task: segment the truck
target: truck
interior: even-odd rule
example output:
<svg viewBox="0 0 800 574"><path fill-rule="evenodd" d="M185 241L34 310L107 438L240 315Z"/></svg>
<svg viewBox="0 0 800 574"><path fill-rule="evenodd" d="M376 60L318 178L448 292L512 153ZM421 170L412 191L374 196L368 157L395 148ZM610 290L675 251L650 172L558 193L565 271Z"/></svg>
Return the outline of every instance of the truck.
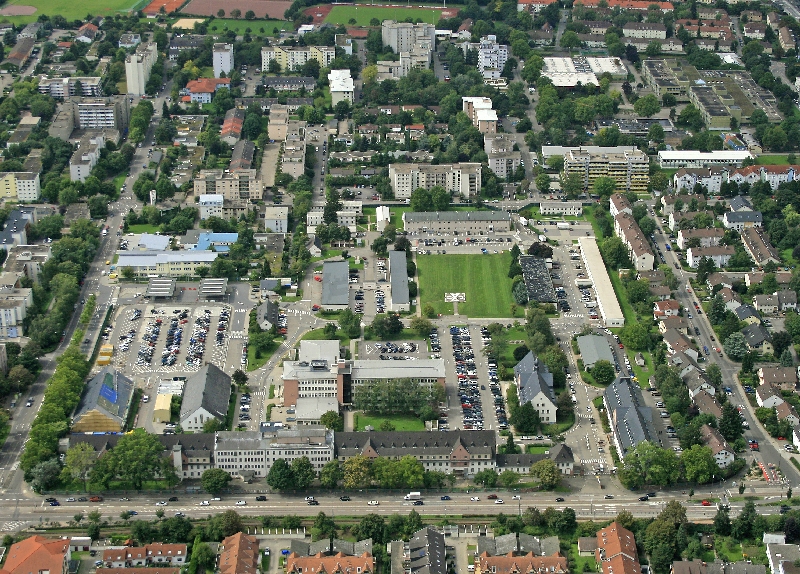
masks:
<svg viewBox="0 0 800 574"><path fill-rule="evenodd" d="M421 492L409 492L408 494L404 496L404 500L408 501L411 500L421 500L422 497Z"/></svg>
<svg viewBox="0 0 800 574"><path fill-rule="evenodd" d="M568 222L558 222L557 224L557 228L563 230L567 230L571 227L570 226Z"/></svg>

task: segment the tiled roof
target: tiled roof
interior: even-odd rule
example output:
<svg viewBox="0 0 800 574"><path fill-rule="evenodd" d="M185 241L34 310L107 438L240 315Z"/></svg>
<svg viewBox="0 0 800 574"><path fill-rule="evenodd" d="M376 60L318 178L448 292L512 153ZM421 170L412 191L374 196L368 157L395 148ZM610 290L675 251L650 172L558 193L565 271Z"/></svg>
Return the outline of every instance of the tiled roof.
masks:
<svg viewBox="0 0 800 574"><path fill-rule="evenodd" d="M3 568L0 572L4 574L25 574L47 572L54 574L59 574L64 570L65 562L70 543L69 539L47 539L37 535L28 538L11 546L7 553Z"/></svg>
<svg viewBox="0 0 800 574"><path fill-rule="evenodd" d="M260 561L258 541L255 537L240 532L226 538L222 541L218 567L220 574L256 574L260 565Z"/></svg>

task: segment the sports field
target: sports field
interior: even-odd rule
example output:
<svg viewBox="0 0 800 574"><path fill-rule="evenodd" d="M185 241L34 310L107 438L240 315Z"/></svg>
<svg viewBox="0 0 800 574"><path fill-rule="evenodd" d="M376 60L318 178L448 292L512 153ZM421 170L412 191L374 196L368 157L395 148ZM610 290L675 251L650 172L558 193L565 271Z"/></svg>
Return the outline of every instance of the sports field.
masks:
<svg viewBox="0 0 800 574"><path fill-rule="evenodd" d="M444 294L451 292L465 293L466 301L458 304L459 314L471 317L496 317L500 318L511 317L511 305L514 301L511 292L512 281L507 276L511 260L511 253L507 251L501 254L484 255L480 254L452 255L421 255L417 257L418 279L422 305L431 304L438 313L453 314L453 303L444 303Z"/></svg>
<svg viewBox="0 0 800 574"><path fill-rule="evenodd" d="M23 16L2 16L2 18L16 24L36 21L39 15L44 14L51 15L61 15L70 21L75 20L83 20L88 13L97 16L111 16L118 12L144 7L148 2L147 0L83 0L79 3L72 0L12 0L3 7L8 9L14 6L31 6L37 10L32 14Z"/></svg>
<svg viewBox="0 0 800 574"><path fill-rule="evenodd" d="M325 22L333 24L351 25L350 19L355 19L355 25L362 26L369 26L371 20L375 18L380 21L391 20L403 21L407 18L420 19L424 22L435 24L441 17L441 9L426 8L382 7L344 5L342 6L333 6L329 15L325 18Z"/></svg>

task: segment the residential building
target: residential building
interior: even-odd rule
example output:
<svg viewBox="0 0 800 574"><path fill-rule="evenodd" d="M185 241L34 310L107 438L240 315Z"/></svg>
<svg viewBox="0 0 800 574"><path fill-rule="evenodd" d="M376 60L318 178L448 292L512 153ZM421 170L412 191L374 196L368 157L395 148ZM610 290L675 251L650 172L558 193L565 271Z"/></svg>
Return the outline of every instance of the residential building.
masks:
<svg viewBox="0 0 800 574"><path fill-rule="evenodd" d="M753 209L752 205L748 199L740 195L738 195L730 199L729 206L730 210L735 212L738 211L752 211ZM736 182L740 184L742 182Z"/></svg>
<svg viewBox="0 0 800 574"><path fill-rule="evenodd" d="M762 315L774 315L780 312L784 312L788 310L796 310L797 306L797 296L795 291L787 289L783 289L772 294L763 294L754 296L754 307Z"/></svg>
<svg viewBox="0 0 800 574"><path fill-rule="evenodd" d="M707 391L701 390L693 395L691 398L693 403L701 414L705 414L719 418L722 416L722 408L715 396Z"/></svg>
<svg viewBox="0 0 800 574"><path fill-rule="evenodd" d="M719 194L722 182L728 180L729 169L726 167L715 166L706 168L681 168L673 175L673 186L676 192L680 193L684 191L688 192L693 190L695 185L699 184L704 187L710 194L715 195Z"/></svg>
<svg viewBox="0 0 800 574"><path fill-rule="evenodd" d="M585 369L588 370L592 369L598 360L604 360L609 362L613 365L615 361L608 342L605 337L598 335L583 335L577 337L577 342L582 362Z"/></svg>
<svg viewBox="0 0 800 574"><path fill-rule="evenodd" d="M629 22L622 27L624 37L652 39L666 39L667 35L667 28L661 23L651 23Z"/></svg>
<svg viewBox="0 0 800 574"><path fill-rule="evenodd" d="M502 71L509 56L509 49L507 45L499 44L495 35L488 35L481 38L477 46L478 57L477 70L481 72L485 79L498 79ZM474 48L475 46L471 44L463 43L462 47L467 45Z"/></svg>
<svg viewBox="0 0 800 574"><path fill-rule="evenodd" d="M131 267L136 277L147 277L154 275L177 278L186 277L197 277L197 267L210 267L219 254L211 251L171 251L128 252L124 251L117 252L118 258L117 265L120 270Z"/></svg>
<svg viewBox="0 0 800 574"><path fill-rule="evenodd" d="M761 322L761 316L753 306L749 305L742 305L733 311L734 313L740 321L744 321L748 324L755 324Z"/></svg>
<svg viewBox="0 0 800 574"><path fill-rule="evenodd" d="M23 37L18 40L11 50L6 58L2 63L2 68L8 68L19 71L27 64L32 54L36 41L33 37Z"/></svg>
<svg viewBox="0 0 800 574"><path fill-rule="evenodd" d="M408 542L401 540L392 542L387 546L391 557L391 574L447 574L445 535L431 526L427 526L412 535Z"/></svg>
<svg viewBox="0 0 800 574"><path fill-rule="evenodd" d="M782 390L793 391L797 390L798 380L798 373L796 367L763 366L758 369L759 384L763 385L767 384L780 387Z"/></svg>
<svg viewBox="0 0 800 574"><path fill-rule="evenodd" d="M349 556L340 551L332 556L325 556L321 553L308 557L303 557L291 552L286 558L286 574L302 574L312 572L328 572L332 573L339 572L370 574L374 573L374 558L370 553L366 552L359 556Z"/></svg>
<svg viewBox="0 0 800 574"><path fill-rule="evenodd" d="M40 178L39 173L27 172L0 172L0 198L12 201L23 203L37 202L41 196Z"/></svg>
<svg viewBox="0 0 800 574"><path fill-rule="evenodd" d="M224 538L219 547L219 557L217 568L220 574L259 574L261 567L261 556L258 539L254 536L249 535L242 532Z"/></svg>
<svg viewBox="0 0 800 574"><path fill-rule="evenodd" d="M765 234L762 227L746 227L741 232L741 237L745 250L751 257L758 267L762 267L771 261L776 264L781 264L781 257L779 252L774 248Z"/></svg>
<svg viewBox="0 0 800 574"><path fill-rule="evenodd" d="M332 105L334 106L341 101L345 101L352 104L354 100L354 83L349 69L343 70L332 70L328 73L329 87L332 99Z"/></svg>
<svg viewBox="0 0 800 574"><path fill-rule="evenodd" d="M474 126L478 128L481 133L486 134L495 134L497 130L497 113L492 108L492 102L491 98L478 96L470 97L465 97L462 97L462 110L471 120Z"/></svg>
<svg viewBox="0 0 800 574"><path fill-rule="evenodd" d="M655 258L649 243L633 216L625 212L621 212L614 219L614 224L615 232L627 249L635 270L640 271L653 270Z"/></svg>
<svg viewBox="0 0 800 574"><path fill-rule="evenodd" d="M771 335L762 324L750 324L741 331L745 338L747 346L750 351L756 351L766 355L774 351L771 341Z"/></svg>
<svg viewBox="0 0 800 574"><path fill-rule="evenodd" d="M726 267L730 259L735 253L735 248L732 246L719 246L703 247L696 248L692 247L687 248L686 253L686 260L689 266L693 268L697 268L702 258L706 258L711 259L717 268Z"/></svg>
<svg viewBox="0 0 800 574"><path fill-rule="evenodd" d="M101 151L105 149L105 140L103 135L95 134L97 135L85 135L78 144L77 148L71 157L69 164L71 181L79 181L84 182L100 158Z"/></svg>
<svg viewBox="0 0 800 574"><path fill-rule="evenodd" d="M570 201L566 202L556 201L541 201L539 207L541 215L559 215L574 216L581 217L583 206L581 202L577 201Z"/></svg>
<svg viewBox="0 0 800 574"><path fill-rule="evenodd" d="M783 402L775 408L777 419L779 422L784 421L788 421L793 428L799 424L800 424L800 418L793 405L787 402Z"/></svg>
<svg viewBox="0 0 800 574"><path fill-rule="evenodd" d="M141 41L141 37L139 34L127 33L120 36L118 43L118 48L133 48L137 46Z"/></svg>
<svg viewBox="0 0 800 574"><path fill-rule="evenodd" d="M756 389L756 401L759 407L768 408L774 408L786 401L781 397L780 387L767 383L758 386Z"/></svg>
<svg viewBox="0 0 800 574"><path fill-rule="evenodd" d="M132 380L126 377L112 367L105 367L86 384L82 398L73 416L71 432L121 432L125 430L128 414L133 396L134 385Z"/></svg>
<svg viewBox="0 0 800 574"><path fill-rule="evenodd" d="M168 566L182 567L188 563L187 548L186 544L174 544L153 543L138 547L126 546L103 550L102 561L104 568L137 568L159 566Z"/></svg>
<svg viewBox="0 0 800 574"><path fill-rule="evenodd" d="M194 192L196 196L207 195L222 195L224 199L233 200L257 201L263 199L263 185L255 169L241 169L232 171L222 170L201 170L199 174L194 181Z"/></svg>
<svg viewBox="0 0 800 574"><path fill-rule="evenodd" d="M654 304L654 318L658 319L662 317L670 317L679 315L680 309L680 304L677 300L667 299L669 300L657 301Z"/></svg>
<svg viewBox="0 0 800 574"><path fill-rule="evenodd" d="M17 35L17 40L27 39L31 39L35 40L38 39L39 34L42 28L42 24L39 22L31 22L26 25Z"/></svg>
<svg viewBox="0 0 800 574"><path fill-rule="evenodd" d="M312 92L316 85L316 80L312 77L286 76L280 76L276 77L266 77L263 81L263 85L267 91L272 90L279 92L285 91L296 92L304 90L307 92Z"/></svg>
<svg viewBox="0 0 800 574"><path fill-rule="evenodd" d="M673 329L666 329L663 334L663 340L667 347L667 351L671 354L683 353L695 361L697 361L699 354L689 338L683 333Z"/></svg>
<svg viewBox="0 0 800 574"><path fill-rule="evenodd" d="M226 418L231 392L231 378L225 373L213 364L206 364L196 373L187 379L181 406L180 419L181 428L185 431L201 432L206 422L215 419L221 422Z"/></svg>
<svg viewBox="0 0 800 574"><path fill-rule="evenodd" d="M741 233L745 228L752 227L761 227L763 219L761 211L739 211L735 212L726 212L723 216L723 224L726 229L734 229Z"/></svg>
<svg viewBox="0 0 800 574"><path fill-rule="evenodd" d="M539 360L533 353L529 352L514 368L514 379L517 389L520 405L531 403L536 410L541 421L546 424L555 423L557 408L553 390L553 377L546 365Z"/></svg>
<svg viewBox="0 0 800 574"><path fill-rule="evenodd" d="M99 33L99 28L91 22L87 22L81 26L78 30L76 34L76 41L89 44L93 42L97 37Z"/></svg>
<svg viewBox="0 0 800 574"><path fill-rule="evenodd" d="M588 277L595 289L600 316L607 327L624 327L624 318L617 297L610 280L609 275L595 238L591 237L582 237L578 239L581 250L581 257Z"/></svg>
<svg viewBox="0 0 800 574"><path fill-rule="evenodd" d="M724 230L719 228L703 229L691 229L682 229L678 231L677 238L677 243L680 249L685 250L688 248L688 243L693 243L692 240L697 239L701 248L718 246L724 235Z"/></svg>
<svg viewBox="0 0 800 574"><path fill-rule="evenodd" d="M328 261L323 263L322 295L321 300L322 308L328 310L341 310L347 308L350 302L348 285L349 277L349 266L347 261Z"/></svg>
<svg viewBox="0 0 800 574"><path fill-rule="evenodd" d="M316 60L319 64L320 68L329 68L335 57L335 48L331 46L299 46L295 47L283 46L266 46L261 49L262 70L269 71L271 61L276 61L280 67L280 71L289 73L299 71L309 60ZM305 80L314 78L294 78Z"/></svg>
<svg viewBox="0 0 800 574"><path fill-rule="evenodd" d="M634 447L644 440L658 444L658 435L653 424L651 409L645 405L640 387L629 377L619 377L603 392L603 401L609 421L613 441L618 453L625 455L629 449Z"/></svg>
<svg viewBox="0 0 800 574"><path fill-rule="evenodd" d="M484 139L484 150L487 154L488 158L489 169L499 177L508 179L512 177L520 165L522 156L520 151L514 151L516 140L512 137L506 134L485 134Z"/></svg>
<svg viewBox="0 0 800 574"><path fill-rule="evenodd" d="M226 112L220 132L220 138L229 145L234 145L241 139L243 122L245 118L245 111L235 107Z"/></svg>
<svg viewBox="0 0 800 574"><path fill-rule="evenodd" d="M406 231L415 232L459 233L475 236L486 235L496 232L504 232L510 230L511 218L507 212L498 211L470 212L405 212L402 216Z"/></svg>
<svg viewBox="0 0 800 574"><path fill-rule="evenodd" d="M103 129L114 129L122 133L128 128L130 116L130 103L128 98L124 96L110 96L112 97L100 98L74 97L65 102L63 109L68 114L70 122L75 128L96 130Z"/></svg>
<svg viewBox="0 0 800 574"><path fill-rule="evenodd" d="M595 154L577 149L572 149L564 157L564 171L566 175L576 173L582 178L585 189L591 189L597 177L610 177L617 183L617 189L627 192L638 193L646 193L649 182L649 160L646 154L637 149L627 150L621 154Z"/></svg>
<svg viewBox="0 0 800 574"><path fill-rule="evenodd" d="M778 40L781 47L786 51L796 48L796 41L793 33L788 27L784 26L778 29Z"/></svg>
<svg viewBox="0 0 800 574"><path fill-rule="evenodd" d="M743 27L743 34L745 38L751 39L764 40L766 33L766 24L761 22L746 22Z"/></svg>
<svg viewBox="0 0 800 574"><path fill-rule="evenodd" d="M396 199L405 199L410 198L413 191L419 188L430 189L435 186L441 186L451 194L456 194L468 198L476 196L481 190L481 164L475 163L440 164L434 165L425 163L417 164L407 163L405 164L389 164L389 171L390 182Z"/></svg>
<svg viewBox="0 0 800 574"><path fill-rule="evenodd" d="M288 216L289 208L285 206L270 206L265 206L263 214L265 230L269 230L266 232L281 233L288 233Z"/></svg>
<svg viewBox="0 0 800 574"><path fill-rule="evenodd" d="M67 574L71 555L69 538L48 539L38 535L34 535L12 545L8 548L2 570L3 574Z"/></svg>
<svg viewBox="0 0 800 574"><path fill-rule="evenodd" d="M26 277L34 284L40 284L42 267L49 259L51 255L50 244L46 243L40 244L24 245L14 245L6 248L8 253L6 260L3 266L3 272L12 273L22 277Z"/></svg>
<svg viewBox="0 0 800 574"><path fill-rule="evenodd" d="M596 536L597 540L595 555L596 563L603 574L641 574L641 567L639 561L635 538L632 532L623 527L617 522L613 522L608 526L598 531Z"/></svg>
<svg viewBox="0 0 800 574"><path fill-rule="evenodd" d="M734 170L729 176L728 180L736 183L740 185L744 183L752 184L764 181L768 182L773 190L776 190L781 183L794 181L800 178L800 166L796 165L753 165L746 167ZM730 206L732 211L752 210L752 206L748 200L740 196L731 199ZM740 202L744 202L743 206L739 207Z"/></svg>
<svg viewBox="0 0 800 574"><path fill-rule="evenodd" d="M221 88L228 88L230 85L230 79L226 78L202 78L189 81L186 86L181 92L183 95L183 101L203 103L211 103L213 97L217 90Z"/></svg>
<svg viewBox="0 0 800 574"><path fill-rule="evenodd" d="M73 77L64 78L51 78L41 77L39 81L38 90L41 93L48 94L55 98L64 98L70 96L102 96L101 77ZM79 86L81 93L76 93Z"/></svg>
<svg viewBox="0 0 800 574"><path fill-rule="evenodd" d="M201 221L213 217L223 217L224 196L221 194L200 194L198 204L200 212L200 217Z"/></svg>
<svg viewBox="0 0 800 574"><path fill-rule="evenodd" d="M537 14L543 9L552 4L557 0L517 0L517 7L518 11L524 11L526 10L532 13Z"/></svg>
<svg viewBox="0 0 800 574"><path fill-rule="evenodd" d="M396 459L409 455L418 458L426 470L433 470L464 477L473 477L477 472L495 468L496 438L493 431L467 430L434 432L418 431L384 432L385 431L335 433L336 457L342 463L355 456L362 455L371 460L380 457Z"/></svg>
<svg viewBox="0 0 800 574"><path fill-rule="evenodd" d="M702 439L705 445L710 447L716 463L722 469L726 468L735 460L735 451L729 446L727 442L718 430L704 423L700 429Z"/></svg>
<svg viewBox="0 0 800 574"><path fill-rule="evenodd" d="M615 218L619 214L624 212L630 215L632 214L632 206L626 195L619 193L614 193L610 198L610 215Z"/></svg>
<svg viewBox="0 0 800 574"><path fill-rule="evenodd" d="M234 69L234 48L232 44L220 43L214 43L212 51L212 60L214 76L216 79L224 76L229 78L232 70Z"/></svg>
<svg viewBox="0 0 800 574"><path fill-rule="evenodd" d="M545 556L537 555L532 552L525 554L520 554L513 552L503 555L491 556L484 552L478 556L475 562L475 574L516 574L522 572L529 574L543 574L547 573L562 574L567 574L569 571L567 558L558 553L551 556Z"/></svg>
<svg viewBox="0 0 800 574"><path fill-rule="evenodd" d="M725 304L727 310L733 311L737 308L742 305L741 297L736 292L729 288L726 287L718 291L718 294L722 299Z"/></svg>
<svg viewBox="0 0 800 574"><path fill-rule="evenodd" d="M648 3L648 0L608 0L607 7L612 9L618 7L624 10L633 10L647 12L651 6L656 5L664 13L672 12L674 9L673 3L662 1ZM594 8L603 7L602 0L579 0L577 4L590 8Z"/></svg>
<svg viewBox="0 0 800 574"><path fill-rule="evenodd" d="M384 20L381 25L381 32L383 44L392 48L395 53L408 52L417 45L424 44L435 46L435 26L431 24L423 23L414 24L389 20Z"/></svg>
<svg viewBox="0 0 800 574"><path fill-rule="evenodd" d="M145 42L138 45L135 52L127 56L125 62L127 89L128 95L140 96L145 94L146 85L149 79L152 68L155 64L158 56L157 45L152 42Z"/></svg>
<svg viewBox="0 0 800 574"><path fill-rule="evenodd" d="M203 47L205 42L205 36L199 35L192 35L188 34L178 35L173 34L168 49L168 57L170 61L175 61L182 51L199 49Z"/></svg>
<svg viewBox="0 0 800 574"><path fill-rule="evenodd" d="M662 150L658 152L658 161L660 166L665 169L694 168L702 168L716 166L734 165L741 168L744 159L754 159L753 155L748 151L718 151L704 152L691 150L673 151Z"/></svg>

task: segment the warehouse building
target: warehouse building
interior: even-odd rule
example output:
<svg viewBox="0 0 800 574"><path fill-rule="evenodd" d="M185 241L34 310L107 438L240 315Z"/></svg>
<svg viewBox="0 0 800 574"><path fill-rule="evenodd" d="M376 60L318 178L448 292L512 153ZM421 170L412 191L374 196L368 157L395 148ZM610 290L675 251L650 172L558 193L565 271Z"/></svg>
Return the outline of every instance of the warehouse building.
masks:
<svg viewBox="0 0 800 574"><path fill-rule="evenodd" d="M347 261L332 261L323 263L323 279L321 305L324 310L341 310L349 307L349 265Z"/></svg>

